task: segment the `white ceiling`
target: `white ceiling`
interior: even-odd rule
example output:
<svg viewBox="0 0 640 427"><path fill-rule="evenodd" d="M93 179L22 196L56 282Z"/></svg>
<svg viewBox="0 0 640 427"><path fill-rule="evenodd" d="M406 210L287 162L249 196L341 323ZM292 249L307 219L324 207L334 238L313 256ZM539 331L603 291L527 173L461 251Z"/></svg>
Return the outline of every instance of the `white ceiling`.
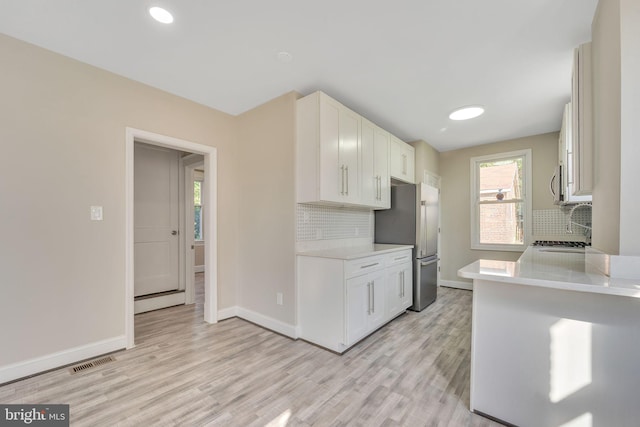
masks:
<svg viewBox="0 0 640 427"><path fill-rule="evenodd" d="M424 139L440 151L559 130L563 105L569 100L573 47L590 39L590 26L598 0L270 0L153 0L0 0L0 32L235 115L294 89L304 95L320 89L406 141ZM466 122L451 122L447 115L458 106L481 103L487 110L483 116ZM148 16L147 7L160 4L174 13L174 25L159 24ZM282 50L294 55L291 63L280 63L275 55Z"/></svg>

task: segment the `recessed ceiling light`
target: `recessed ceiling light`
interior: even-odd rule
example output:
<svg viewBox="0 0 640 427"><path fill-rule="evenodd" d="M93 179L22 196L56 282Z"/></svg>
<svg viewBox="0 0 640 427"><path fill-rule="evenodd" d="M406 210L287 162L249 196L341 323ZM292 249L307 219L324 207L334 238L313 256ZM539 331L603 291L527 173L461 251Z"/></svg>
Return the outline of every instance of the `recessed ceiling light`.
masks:
<svg viewBox="0 0 640 427"><path fill-rule="evenodd" d="M285 51L280 51L282 52L278 52L276 57L277 57L278 60L283 63L287 63L291 62L293 58L291 54L290 53Z"/></svg>
<svg viewBox="0 0 640 427"><path fill-rule="evenodd" d="M477 106L468 106L457 109L450 114L449 117L452 120L466 120L474 118L479 116L485 112L484 107L475 105Z"/></svg>
<svg viewBox="0 0 640 427"><path fill-rule="evenodd" d="M157 21L166 24L171 24L174 20L172 14L167 10L160 7L151 7L149 10L149 14Z"/></svg>

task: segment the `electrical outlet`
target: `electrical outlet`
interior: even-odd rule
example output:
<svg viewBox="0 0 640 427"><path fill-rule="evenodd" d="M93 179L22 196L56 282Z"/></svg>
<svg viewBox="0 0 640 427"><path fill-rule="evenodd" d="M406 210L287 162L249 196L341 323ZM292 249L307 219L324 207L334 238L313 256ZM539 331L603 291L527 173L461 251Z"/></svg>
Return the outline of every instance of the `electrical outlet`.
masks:
<svg viewBox="0 0 640 427"><path fill-rule="evenodd" d="M276 293L277 299L277 304L279 305L283 305L283 294L282 292L278 292Z"/></svg>
<svg viewBox="0 0 640 427"><path fill-rule="evenodd" d="M102 221L103 219L103 207L101 206L90 206L90 219L93 221Z"/></svg>

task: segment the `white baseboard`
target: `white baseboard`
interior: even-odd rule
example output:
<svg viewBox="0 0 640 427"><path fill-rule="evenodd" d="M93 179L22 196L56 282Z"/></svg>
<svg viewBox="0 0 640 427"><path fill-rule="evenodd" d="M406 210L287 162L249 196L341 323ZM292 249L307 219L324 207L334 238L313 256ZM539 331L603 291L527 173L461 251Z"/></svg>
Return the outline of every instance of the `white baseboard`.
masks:
<svg viewBox="0 0 640 427"><path fill-rule="evenodd" d="M201 273L205 271L205 267L204 265L200 265L198 266L194 266L194 273Z"/></svg>
<svg viewBox="0 0 640 427"><path fill-rule="evenodd" d="M443 280L441 279L437 285L452 288L468 290L473 290L473 283L471 282L456 281L448 280Z"/></svg>
<svg viewBox="0 0 640 427"><path fill-rule="evenodd" d="M230 307L218 310L218 321L234 317L238 317L263 327L296 340L299 336L299 332L297 327L280 321L245 308L237 306Z"/></svg>
<svg viewBox="0 0 640 427"><path fill-rule="evenodd" d="M217 319L218 321L223 320L234 317L238 317L237 311L238 307L236 306L226 308L217 310Z"/></svg>
<svg viewBox="0 0 640 427"><path fill-rule="evenodd" d="M185 291L181 292L153 297L134 301L134 314L137 314L173 306L185 304Z"/></svg>
<svg viewBox="0 0 640 427"><path fill-rule="evenodd" d="M3 366L0 366L0 384L29 376L98 356L108 353L126 348L126 336L120 336L77 347L36 358Z"/></svg>

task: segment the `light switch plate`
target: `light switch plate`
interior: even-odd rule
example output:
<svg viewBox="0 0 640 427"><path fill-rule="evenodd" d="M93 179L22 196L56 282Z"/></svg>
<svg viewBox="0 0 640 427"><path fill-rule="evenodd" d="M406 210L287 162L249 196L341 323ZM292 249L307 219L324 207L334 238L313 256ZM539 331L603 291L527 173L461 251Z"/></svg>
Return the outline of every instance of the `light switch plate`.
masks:
<svg viewBox="0 0 640 427"><path fill-rule="evenodd" d="M93 221L102 221L103 219L103 207L101 206L91 206L90 209L90 219Z"/></svg>

